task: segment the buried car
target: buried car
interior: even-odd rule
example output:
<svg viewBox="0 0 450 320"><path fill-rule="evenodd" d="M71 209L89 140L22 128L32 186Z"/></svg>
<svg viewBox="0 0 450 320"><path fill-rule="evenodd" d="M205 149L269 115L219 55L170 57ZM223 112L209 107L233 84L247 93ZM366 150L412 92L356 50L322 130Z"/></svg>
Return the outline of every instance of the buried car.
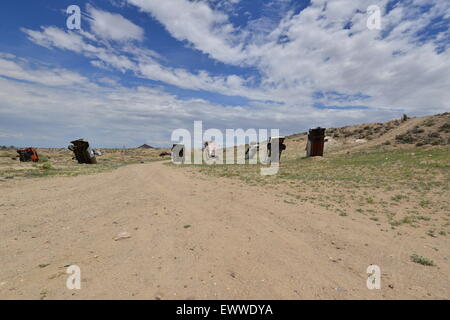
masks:
<svg viewBox="0 0 450 320"><path fill-rule="evenodd" d="M286 145L284 144L285 136L277 136L275 137L270 137L268 141L265 146L267 154L264 160L261 160L262 163L276 163L280 161L282 152L286 149ZM252 142L246 147L245 156L246 160L254 159L256 155L260 152L261 148L260 143Z"/></svg>
<svg viewBox="0 0 450 320"><path fill-rule="evenodd" d="M96 157L97 155L101 155L101 153L96 151L89 146L89 142L84 139L80 139L72 141L71 140L71 145L68 146L68 149L74 152L76 160L81 164L96 164L97 162Z"/></svg>
<svg viewBox="0 0 450 320"><path fill-rule="evenodd" d="M39 161L39 157L37 152L35 148L30 148L25 148L16 150L18 154L19 158L21 162L37 162Z"/></svg>

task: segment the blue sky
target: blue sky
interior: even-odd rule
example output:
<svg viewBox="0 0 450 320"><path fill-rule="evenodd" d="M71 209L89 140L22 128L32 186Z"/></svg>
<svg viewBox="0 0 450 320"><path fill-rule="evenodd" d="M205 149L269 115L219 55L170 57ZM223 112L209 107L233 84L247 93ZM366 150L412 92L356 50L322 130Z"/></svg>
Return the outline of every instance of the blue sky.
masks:
<svg viewBox="0 0 450 320"><path fill-rule="evenodd" d="M405 1L371 0L277 0L273 1L219 0L185 0L13 1L5 0L0 5L0 144L23 146L65 146L71 139L83 137L92 141L95 146L111 147L136 146L145 143L158 146L170 145L171 132L178 128L192 129L193 121L202 120L205 128L231 129L244 128L277 128L283 134L296 133L318 125L328 127L364 122L383 121L406 114L416 116L450 111L450 54L448 48L450 41L450 2L443 0L409 0ZM68 30L66 7L77 4L82 11L81 30ZM370 30L367 25L370 5L380 8L381 30Z"/></svg>

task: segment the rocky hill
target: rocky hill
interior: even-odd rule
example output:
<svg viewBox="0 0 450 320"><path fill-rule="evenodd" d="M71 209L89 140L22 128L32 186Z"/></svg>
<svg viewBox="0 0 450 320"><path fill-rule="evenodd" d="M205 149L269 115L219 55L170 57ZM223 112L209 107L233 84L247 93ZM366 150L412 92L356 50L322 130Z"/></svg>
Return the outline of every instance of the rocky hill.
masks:
<svg viewBox="0 0 450 320"><path fill-rule="evenodd" d="M430 116L409 118L405 116L401 119L392 120L387 122L367 123L337 128L327 128L326 133L326 149L336 151L346 151L359 150L363 148L379 145L399 147L406 146L439 146L450 145L450 112ZM305 132L288 136L286 141L291 144L302 143L306 143L307 133Z"/></svg>

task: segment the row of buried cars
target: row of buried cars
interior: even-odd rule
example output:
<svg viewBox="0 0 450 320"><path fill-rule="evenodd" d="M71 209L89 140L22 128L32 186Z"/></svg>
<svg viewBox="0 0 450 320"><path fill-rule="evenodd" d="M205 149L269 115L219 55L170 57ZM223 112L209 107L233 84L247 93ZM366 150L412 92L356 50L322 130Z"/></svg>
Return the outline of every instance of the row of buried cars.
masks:
<svg viewBox="0 0 450 320"><path fill-rule="evenodd" d="M305 149L307 157L323 156L325 139L325 128L318 127L309 130L307 144ZM286 149L286 145L284 144L285 138L284 136L277 136L275 137L271 137L265 142L263 147L267 150L267 155L265 159L263 159L262 163L271 163L280 161L282 152ZM185 163L185 144L174 144L171 150L172 156L172 161L176 163ZM218 152L216 141L209 141L204 143L204 148L206 159L213 159L218 157ZM261 143L253 142L246 146L245 151L245 160L253 159L258 153L261 147Z"/></svg>
<svg viewBox="0 0 450 320"><path fill-rule="evenodd" d="M101 155L101 153L93 149L89 146L89 142L84 139L80 139L72 141L68 148L70 150L74 153L75 157L74 157L81 165L82 163L89 164L97 164L96 156ZM17 149L18 156L21 162L39 162L39 156L37 152L36 148L28 147L30 148Z"/></svg>
<svg viewBox="0 0 450 320"><path fill-rule="evenodd" d="M68 147L75 155L74 159L75 159L81 164L96 164L97 162L96 156L102 155L101 153L90 147L88 141L84 139L76 139L78 140L71 141L71 143ZM306 147L306 152L307 156L323 156L324 145L325 129L319 127L314 129L309 129L308 139ZM286 145L284 143L285 137L271 137L267 142L268 162L280 161L282 151L286 149ZM17 152L21 162L39 162L39 156L35 148L28 148L18 149ZM185 162L185 146L181 144L174 144L171 151L172 159L174 162L181 163ZM208 158L216 158L216 150L217 146L215 142L206 142L204 147ZM259 150L260 145L258 143L254 144L250 144L246 149L245 156L246 160L253 158ZM274 144L278 145L278 154L272 154L272 147Z"/></svg>

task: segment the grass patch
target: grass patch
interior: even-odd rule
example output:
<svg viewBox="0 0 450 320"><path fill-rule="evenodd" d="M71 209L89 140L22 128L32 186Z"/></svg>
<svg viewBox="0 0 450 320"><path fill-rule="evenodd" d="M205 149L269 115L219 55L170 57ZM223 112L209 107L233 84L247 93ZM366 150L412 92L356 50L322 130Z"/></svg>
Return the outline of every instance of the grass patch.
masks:
<svg viewBox="0 0 450 320"><path fill-rule="evenodd" d="M70 166L59 168L54 167L50 162L46 162L41 165L32 166L28 168L21 170L16 170L10 169L0 170L0 176L10 177L12 178L16 177L23 178L35 178L55 176L75 176L89 174L94 174L102 172L111 171L118 168L126 165L138 163L139 162L101 162L97 164L90 165L84 164L71 164Z"/></svg>
<svg viewBox="0 0 450 320"><path fill-rule="evenodd" d="M406 196L401 194L397 194L397 195L391 197L391 200L398 202L402 200L403 199L409 198Z"/></svg>
<svg viewBox="0 0 450 320"><path fill-rule="evenodd" d="M435 265L434 261L425 257L417 255L418 254L414 254L412 255L411 256L411 260L416 263L426 266L435 266Z"/></svg>
<svg viewBox="0 0 450 320"><path fill-rule="evenodd" d="M49 163L44 163L41 168L44 170L49 170L53 169L52 165Z"/></svg>
<svg viewBox="0 0 450 320"><path fill-rule="evenodd" d="M431 202L428 200L421 200L419 203L419 205L423 208L429 208L431 206Z"/></svg>
<svg viewBox="0 0 450 320"><path fill-rule="evenodd" d="M10 153L6 152L1 152L0 155L0 157L6 157L4 158L8 157L12 157L14 156Z"/></svg>
<svg viewBox="0 0 450 320"><path fill-rule="evenodd" d="M181 165L179 166L197 167L203 173L210 175L222 177L244 177L249 181L269 183L277 183L291 181L296 181L300 183L333 182L344 184L348 187L372 186L377 185L387 187L392 184L400 183L411 188L423 189L439 187L448 188L450 179L450 149L432 149L428 150L415 148L416 149L390 150L373 150L369 152L365 152L350 154L331 154L319 161L313 158L283 157L278 174L271 176L261 176L260 170L264 165L226 164L208 165L204 164L194 165ZM445 176L444 180L427 179L438 175ZM393 197L395 202L407 197L403 195L398 195ZM369 197L367 203L372 203Z"/></svg>
<svg viewBox="0 0 450 320"><path fill-rule="evenodd" d="M323 207L331 208L331 204L346 205L348 201L357 205L356 212L366 213L367 207L381 207L386 211L394 204L408 201L411 207L425 208L429 209L432 205L430 200L426 200L428 193L445 194L450 190L450 148L434 147L393 148L379 145L367 150L348 154L327 152L324 158L313 158L299 157L298 150L290 149L288 142L288 147L282 158L278 174L266 176L261 175L260 169L266 166L259 164L217 164L213 165L201 164L188 164L176 165L168 162L168 165L184 168L192 168L204 174L215 177L224 177L238 180L250 185L260 185L270 187L275 187L281 184L290 188L294 195L302 195L302 202L308 202L315 203L317 198ZM407 218L400 221L390 221L394 226L406 223L412 223L413 218ZM383 191L396 193L387 196ZM304 192L310 193L308 197L304 197ZM325 193L329 198L324 197Z"/></svg>
<svg viewBox="0 0 450 320"><path fill-rule="evenodd" d="M415 222L416 220L416 218L411 216L408 216L396 221L392 221L389 223L393 226L399 226L403 224L411 224Z"/></svg>
<svg viewBox="0 0 450 320"><path fill-rule="evenodd" d="M435 238L436 237L435 232L435 230L428 230L427 233L427 235Z"/></svg>

